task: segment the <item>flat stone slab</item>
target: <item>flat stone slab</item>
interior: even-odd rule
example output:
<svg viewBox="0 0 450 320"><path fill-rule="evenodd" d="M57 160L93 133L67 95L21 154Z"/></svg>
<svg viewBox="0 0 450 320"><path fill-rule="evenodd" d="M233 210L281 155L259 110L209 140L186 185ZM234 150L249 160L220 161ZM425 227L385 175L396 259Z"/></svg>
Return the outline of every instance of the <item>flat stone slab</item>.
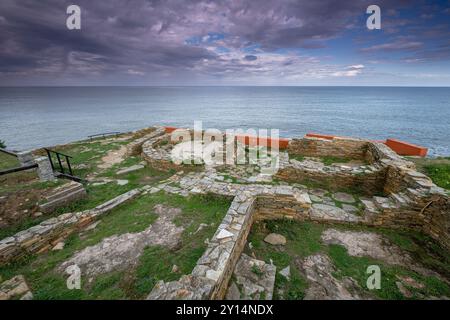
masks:
<svg viewBox="0 0 450 320"><path fill-rule="evenodd" d="M270 244L275 245L285 245L286 243L286 238L283 236L279 234L273 233L271 233L264 238L264 241Z"/></svg>
<svg viewBox="0 0 450 320"><path fill-rule="evenodd" d="M354 197L350 194L341 192L338 192L333 194L333 198L338 201L346 203L353 203L356 201Z"/></svg>
<svg viewBox="0 0 450 320"><path fill-rule="evenodd" d="M323 202L323 199L320 197L313 194L311 194L310 197L311 201L316 202Z"/></svg>
<svg viewBox="0 0 450 320"><path fill-rule="evenodd" d="M126 180L119 179L118 181L117 179L117 184L121 186L128 184L129 182L130 181Z"/></svg>
<svg viewBox="0 0 450 320"><path fill-rule="evenodd" d="M289 280L290 278L290 266L288 266L286 267L280 271L279 270L279 274L283 276L287 279Z"/></svg>
<svg viewBox="0 0 450 320"><path fill-rule="evenodd" d="M122 169L116 172L117 176L118 175L124 174L139 170L144 168L144 165L140 164L136 164L138 165L134 165L127 168Z"/></svg>
<svg viewBox="0 0 450 320"><path fill-rule="evenodd" d="M316 220L335 221L356 222L360 220L360 218L353 214L335 206L327 204L316 203L312 205L312 210L311 208L310 215L311 219Z"/></svg>
<svg viewBox="0 0 450 320"><path fill-rule="evenodd" d="M342 209L348 212L352 213L356 213L360 210L358 208L352 205L347 204L343 204L342 207Z"/></svg>

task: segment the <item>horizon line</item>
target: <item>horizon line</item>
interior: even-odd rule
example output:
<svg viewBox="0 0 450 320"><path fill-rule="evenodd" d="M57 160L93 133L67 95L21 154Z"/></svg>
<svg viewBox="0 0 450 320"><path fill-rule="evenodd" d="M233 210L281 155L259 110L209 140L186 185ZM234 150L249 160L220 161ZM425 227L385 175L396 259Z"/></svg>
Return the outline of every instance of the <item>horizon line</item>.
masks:
<svg viewBox="0 0 450 320"><path fill-rule="evenodd" d="M326 88L329 87L355 87L378 88L450 88L450 85L435 86L433 85L24 85L4 86L0 85L0 88L78 88L94 88L111 87L150 88L192 88L201 87L205 88L209 87L213 88L228 87L281 87L313 87L317 88L322 87Z"/></svg>

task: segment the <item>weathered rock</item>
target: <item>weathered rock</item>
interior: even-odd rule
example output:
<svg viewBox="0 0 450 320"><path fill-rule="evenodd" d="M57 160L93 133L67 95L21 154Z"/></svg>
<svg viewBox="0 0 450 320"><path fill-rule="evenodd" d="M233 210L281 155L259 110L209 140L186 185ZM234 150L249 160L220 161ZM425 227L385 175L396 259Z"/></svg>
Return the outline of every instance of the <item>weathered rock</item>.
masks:
<svg viewBox="0 0 450 320"><path fill-rule="evenodd" d="M279 270L279 274L280 274L284 277L289 280L290 278L290 266L288 266L286 267L280 271Z"/></svg>
<svg viewBox="0 0 450 320"><path fill-rule="evenodd" d="M306 276L309 286L306 291L304 299L307 300L352 300L369 299L369 297L361 293L363 291L352 278L344 278L341 280L336 279L333 275L336 271L336 270L328 256L321 254L317 254L308 257L303 260L301 267Z"/></svg>
<svg viewBox="0 0 450 320"><path fill-rule="evenodd" d="M241 298L241 294L238 287L234 281L231 281L231 283L228 289L226 296L226 300L240 300Z"/></svg>
<svg viewBox="0 0 450 320"><path fill-rule="evenodd" d="M234 278L236 279L236 283L232 282L228 289L227 298L234 298L237 296L245 300L254 300L265 299L272 300L276 271L276 267L270 264L267 264L263 261L255 259L245 254L242 254L234 270ZM234 284L237 287L233 287Z"/></svg>
<svg viewBox="0 0 450 320"><path fill-rule="evenodd" d="M129 183L129 181L124 179L118 179L117 182L118 185L121 186L125 185Z"/></svg>
<svg viewBox="0 0 450 320"><path fill-rule="evenodd" d="M353 214L342 209L332 205L316 203L312 205L312 210L311 208L310 215L311 219L316 220L333 221L352 222L356 222L360 220L360 218Z"/></svg>
<svg viewBox="0 0 450 320"><path fill-rule="evenodd" d="M404 265L411 265L412 260L408 254L404 252L398 247L390 243L380 235L375 233L370 232L342 231L334 229L328 229L322 233L322 240L327 244L336 244L344 246L347 250L349 255L361 257L365 256L384 261L389 264Z"/></svg>
<svg viewBox="0 0 450 320"><path fill-rule="evenodd" d="M283 236L279 234L273 233L271 233L264 238L264 241L270 244L275 245L285 245L286 243L286 238Z"/></svg>
<svg viewBox="0 0 450 320"><path fill-rule="evenodd" d="M64 242L59 242L51 249L54 251L58 251L63 249L65 244Z"/></svg>
<svg viewBox="0 0 450 320"><path fill-rule="evenodd" d="M22 297L27 294L30 290L27 284L23 275L19 275L5 281L0 284L0 300L7 300L18 297Z"/></svg>

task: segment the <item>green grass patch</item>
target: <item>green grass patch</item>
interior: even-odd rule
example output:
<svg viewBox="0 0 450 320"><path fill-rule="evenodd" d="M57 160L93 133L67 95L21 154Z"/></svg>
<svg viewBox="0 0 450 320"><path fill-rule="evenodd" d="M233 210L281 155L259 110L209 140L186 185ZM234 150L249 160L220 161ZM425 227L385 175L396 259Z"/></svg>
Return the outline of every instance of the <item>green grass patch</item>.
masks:
<svg viewBox="0 0 450 320"><path fill-rule="evenodd" d="M17 157L1 152L0 153L0 171L13 168L15 167L19 167L20 165L19 161L18 161Z"/></svg>
<svg viewBox="0 0 450 320"><path fill-rule="evenodd" d="M411 299L419 299L425 296L434 296L438 297L450 295L450 287L443 281L433 276L424 276L416 273L404 267L395 265L388 265L378 260L367 257L353 257L349 255L344 247L337 245L330 245L328 249L328 253L338 271L333 275L339 279L345 276L351 277L368 293L372 294L381 299L393 300L406 299L399 290L396 284L400 279L396 276L410 277L426 286L421 289L406 286L412 295ZM370 265L379 265L381 272L381 289L368 290L366 282L369 275L365 272Z"/></svg>
<svg viewBox="0 0 450 320"><path fill-rule="evenodd" d="M301 155L291 154L289 154L289 159L292 160L296 160L300 162L304 161L305 159L305 157Z"/></svg>
<svg viewBox="0 0 450 320"><path fill-rule="evenodd" d="M416 165L417 169L423 173L429 176L435 184L450 191L450 157L425 158L409 157L408 156L408 160L413 161Z"/></svg>
<svg viewBox="0 0 450 320"><path fill-rule="evenodd" d="M424 167L427 174L432 180L435 184L443 188L450 190L450 164L446 164L442 163L444 164L435 164L425 165Z"/></svg>
<svg viewBox="0 0 450 320"><path fill-rule="evenodd" d="M274 299L292 299L297 300L303 298L307 287L306 279L301 275L296 266L296 261L318 252L324 248L319 238L325 226L312 223L300 223L289 220L279 220L256 223L253 228L247 241L252 243L253 248L251 251L246 245L246 250L250 255L252 250L258 259L265 261L267 263L273 262L277 269L274 292ZM264 239L269 233L277 233L286 237L287 241L286 246L273 246L265 242ZM289 281L277 272L290 265L291 275Z"/></svg>

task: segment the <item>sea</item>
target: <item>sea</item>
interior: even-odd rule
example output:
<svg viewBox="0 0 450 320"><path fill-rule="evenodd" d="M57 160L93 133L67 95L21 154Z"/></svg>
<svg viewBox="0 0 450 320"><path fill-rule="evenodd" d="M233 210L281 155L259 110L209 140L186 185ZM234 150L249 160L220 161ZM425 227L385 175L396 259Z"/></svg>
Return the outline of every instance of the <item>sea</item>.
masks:
<svg viewBox="0 0 450 320"><path fill-rule="evenodd" d="M309 132L381 140L394 138L429 148L429 156L450 156L450 87L445 87L0 87L0 137L10 150L25 150L54 145L85 139L90 135L113 131L126 132L155 125L183 127L194 127L194 121L202 121L203 129L213 128L222 130L231 129L278 129L280 137L300 137Z"/></svg>

